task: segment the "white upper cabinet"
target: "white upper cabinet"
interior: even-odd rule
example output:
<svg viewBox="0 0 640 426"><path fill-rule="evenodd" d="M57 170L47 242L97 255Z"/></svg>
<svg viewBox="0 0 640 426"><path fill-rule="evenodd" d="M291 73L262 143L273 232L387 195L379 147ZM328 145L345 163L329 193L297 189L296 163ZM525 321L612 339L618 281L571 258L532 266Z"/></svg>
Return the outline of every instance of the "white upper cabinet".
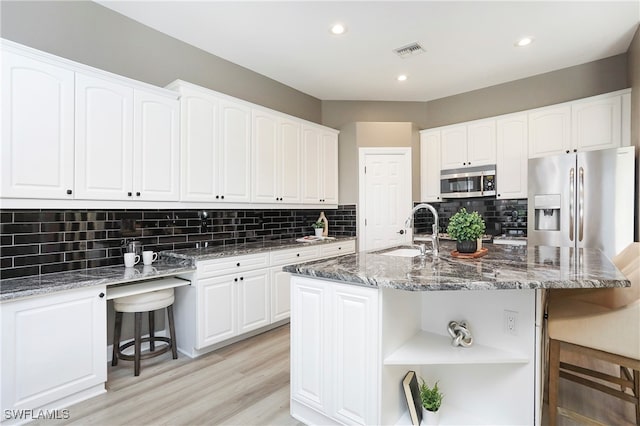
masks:
<svg viewBox="0 0 640 426"><path fill-rule="evenodd" d="M302 153L302 195L303 203L312 204L338 204L338 138L337 133L327 131L319 127L304 125L302 131L303 146Z"/></svg>
<svg viewBox="0 0 640 426"><path fill-rule="evenodd" d="M157 201L177 201L179 197L179 171L180 167L179 156L179 112L177 100L136 89L134 93L134 189L136 196L142 200Z"/></svg>
<svg viewBox="0 0 640 426"><path fill-rule="evenodd" d="M528 114L529 152L529 158L541 157L569 152L571 147L570 123L571 117L571 106L566 104L558 106L554 106L533 111Z"/></svg>
<svg viewBox="0 0 640 426"><path fill-rule="evenodd" d="M87 75L76 74L76 113L75 176L76 198L89 199L124 200L133 198L133 89L118 83Z"/></svg>
<svg viewBox="0 0 640 426"><path fill-rule="evenodd" d="M464 124L446 127L441 129L441 167L443 170L495 164L496 147L495 146L495 119L476 121Z"/></svg>
<svg viewBox="0 0 640 426"><path fill-rule="evenodd" d="M301 203L301 181L300 177L301 139L300 133L301 125L293 121L265 111L254 109L252 121L253 164L253 202L259 202L272 203L276 202Z"/></svg>
<svg viewBox="0 0 640 426"><path fill-rule="evenodd" d="M505 116L498 119L496 125L497 135L496 176L496 193L498 199L512 199L527 198L527 174L528 166L527 129L528 119L526 113L516 114L517 115Z"/></svg>
<svg viewBox="0 0 640 426"><path fill-rule="evenodd" d="M420 132L420 140L421 144L420 148L421 164L421 201L425 201L436 202L440 200L440 131L428 131Z"/></svg>
<svg viewBox="0 0 640 426"><path fill-rule="evenodd" d="M74 98L74 72L69 70L7 51L2 51L2 152L1 197L61 199L73 198Z"/></svg>
<svg viewBox="0 0 640 426"><path fill-rule="evenodd" d="M218 165L220 173L220 186L219 190L221 199L230 202L247 202L251 201L251 119L251 110L241 103L225 99L220 102L220 125L221 133L219 143L221 161Z"/></svg>
<svg viewBox="0 0 640 426"><path fill-rule="evenodd" d="M573 103L571 108L572 118L572 134L571 136L572 148L579 151L605 149L618 147L621 145L622 115L622 96L614 96L616 97L600 98Z"/></svg>

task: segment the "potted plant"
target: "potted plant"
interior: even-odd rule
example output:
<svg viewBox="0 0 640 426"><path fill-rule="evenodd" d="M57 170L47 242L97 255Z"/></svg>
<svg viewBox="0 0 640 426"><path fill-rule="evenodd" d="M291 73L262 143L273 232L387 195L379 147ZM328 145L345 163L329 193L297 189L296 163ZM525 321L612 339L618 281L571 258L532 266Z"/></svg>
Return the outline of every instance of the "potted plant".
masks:
<svg viewBox="0 0 640 426"><path fill-rule="evenodd" d="M461 253L474 253L477 249L477 240L485 233L485 223L481 216L475 211L471 213L467 212L466 208L461 208L457 213L452 216L447 227L447 231L452 238L456 240L457 244L457 251Z"/></svg>
<svg viewBox="0 0 640 426"><path fill-rule="evenodd" d="M421 379L420 390L420 395L423 408L423 420L425 424L432 425L437 425L439 422L439 410L442 402L443 396L438 387L438 382L435 383L433 387L429 387L423 379Z"/></svg>
<svg viewBox="0 0 640 426"><path fill-rule="evenodd" d="M312 224L312 226L315 231L315 236L318 237L322 237L324 226L324 222L320 221L317 221Z"/></svg>

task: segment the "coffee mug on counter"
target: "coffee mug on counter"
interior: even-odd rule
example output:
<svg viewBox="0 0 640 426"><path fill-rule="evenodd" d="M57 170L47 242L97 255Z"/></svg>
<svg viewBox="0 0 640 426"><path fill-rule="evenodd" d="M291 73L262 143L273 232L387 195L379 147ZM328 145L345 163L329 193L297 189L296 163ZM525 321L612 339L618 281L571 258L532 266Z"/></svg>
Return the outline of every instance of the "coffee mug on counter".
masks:
<svg viewBox="0 0 640 426"><path fill-rule="evenodd" d="M143 251L142 254L143 264L146 265L150 265L155 261L157 260L158 256L158 254L153 252L154 251Z"/></svg>
<svg viewBox="0 0 640 426"><path fill-rule="evenodd" d="M125 267L129 268L135 266L140 260L140 256L134 253L125 253L124 255L124 259Z"/></svg>

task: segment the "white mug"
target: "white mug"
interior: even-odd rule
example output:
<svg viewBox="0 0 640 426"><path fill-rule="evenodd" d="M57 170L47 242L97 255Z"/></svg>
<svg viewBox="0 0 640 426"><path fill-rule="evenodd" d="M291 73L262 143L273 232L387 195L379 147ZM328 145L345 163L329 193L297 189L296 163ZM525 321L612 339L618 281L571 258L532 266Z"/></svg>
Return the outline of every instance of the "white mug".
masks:
<svg viewBox="0 0 640 426"><path fill-rule="evenodd" d="M136 253L125 253L124 255L124 259L125 267L129 268L135 266L140 260L140 256L135 254Z"/></svg>
<svg viewBox="0 0 640 426"><path fill-rule="evenodd" d="M143 251L142 256L144 266L145 265L150 265L155 261L157 260L158 256L158 254L153 252L154 251Z"/></svg>

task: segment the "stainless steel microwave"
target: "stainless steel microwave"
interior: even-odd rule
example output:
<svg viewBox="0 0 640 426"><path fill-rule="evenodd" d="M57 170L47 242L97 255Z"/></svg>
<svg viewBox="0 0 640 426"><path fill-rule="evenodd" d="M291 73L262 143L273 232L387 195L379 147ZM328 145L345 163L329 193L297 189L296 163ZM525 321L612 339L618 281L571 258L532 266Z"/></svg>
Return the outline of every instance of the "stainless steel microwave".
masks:
<svg viewBox="0 0 640 426"><path fill-rule="evenodd" d="M496 165L489 165L455 169L441 170L441 198L446 199L479 197L496 195Z"/></svg>

